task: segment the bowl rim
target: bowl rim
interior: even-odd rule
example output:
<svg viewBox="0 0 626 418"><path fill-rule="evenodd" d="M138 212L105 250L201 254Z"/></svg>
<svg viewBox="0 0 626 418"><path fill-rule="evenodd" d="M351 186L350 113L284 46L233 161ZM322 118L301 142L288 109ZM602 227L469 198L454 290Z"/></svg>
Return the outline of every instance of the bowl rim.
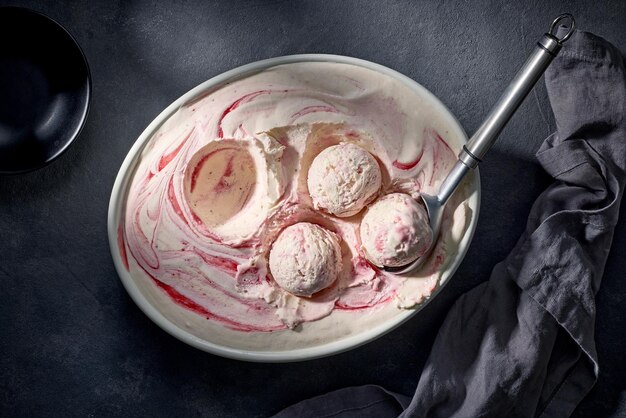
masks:
<svg viewBox="0 0 626 418"><path fill-rule="evenodd" d="M53 18L39 11L28 8L27 7L7 5L8 6L0 6L0 11L8 11L22 13L26 16L39 16L51 22L55 27L68 36L70 42L79 54L82 59L80 61L84 64L87 84L85 90L82 94L85 94L85 105L81 110L81 114L79 122L62 146L56 149L54 154L41 164L25 168L14 170L4 170L0 168L0 175L16 175L23 174L35 171L47 166L61 157L76 141L81 134L86 124L90 109L93 90L91 70L86 55L77 40L66 27Z"/></svg>
<svg viewBox="0 0 626 418"><path fill-rule="evenodd" d="M444 114L459 137L466 142L467 136L460 123L448 108L432 93L414 80L388 67L358 58L327 54L298 54L271 58L253 62L230 70L211 78L188 91L163 110L142 132L127 154L119 170L112 189L108 212L107 226L110 250L116 270L125 289L140 309L156 324L166 332L183 342L201 350L224 357L244 361L277 363L310 360L337 354L356 348L374 340L390 332L414 316L436 297L450 280L463 260L472 240L477 225L480 209L481 187L478 167L470 175L476 187L470 194L469 200L472 204L473 213L467 230L460 242L458 251L454 260L443 273L438 286L428 299L415 308L407 310L365 331L317 346L280 351L266 351L239 349L210 342L196 336L176 325L168 319L145 297L124 265L118 247L118 230L120 217L123 212L128 184L135 170L139 155L157 129L183 105L225 84L275 66L286 64L305 62L329 62L355 65L379 72L397 80L419 94L424 95Z"/></svg>

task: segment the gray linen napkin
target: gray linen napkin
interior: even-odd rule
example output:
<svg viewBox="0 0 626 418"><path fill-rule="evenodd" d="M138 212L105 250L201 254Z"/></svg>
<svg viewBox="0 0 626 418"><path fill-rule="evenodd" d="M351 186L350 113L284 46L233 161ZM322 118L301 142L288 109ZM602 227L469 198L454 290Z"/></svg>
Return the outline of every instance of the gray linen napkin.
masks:
<svg viewBox="0 0 626 418"><path fill-rule="evenodd" d="M617 49L603 39L592 34L576 31L546 73L546 83L557 126L557 132L545 140L537 154L538 160L555 181L535 202L528 219L526 230L508 257L493 269L490 279L459 298L445 319L424 368L412 400L372 385L342 389L292 406L279 413L276 417L348 417L352 416L453 417L503 416L516 417L549 417L568 416L593 386L598 376L598 364L594 340L595 300L612 240L626 177L626 80L623 58Z"/></svg>

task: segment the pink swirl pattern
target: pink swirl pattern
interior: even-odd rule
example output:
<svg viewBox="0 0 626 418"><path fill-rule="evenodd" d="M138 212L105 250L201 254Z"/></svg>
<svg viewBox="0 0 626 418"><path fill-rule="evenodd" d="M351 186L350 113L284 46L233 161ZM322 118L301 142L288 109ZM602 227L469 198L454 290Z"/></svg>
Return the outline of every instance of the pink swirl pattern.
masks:
<svg viewBox="0 0 626 418"><path fill-rule="evenodd" d="M306 68L301 64L289 64L273 68L226 85L183 107L159 128L143 151L126 198L125 215L118 228L119 251L125 266L132 274L146 278L168 295L172 303L236 332L269 332L287 329L331 315L335 311L373 312L397 299L407 281L413 280L411 294L402 296L399 306L411 307L428 297L437 286L439 272L452 248L444 235L423 269L412 277L401 277L383 272L366 261L361 251L358 230L360 216L338 219L314 211L302 180L312 157L322 149L343 140L358 143L376 156L384 173L384 192L399 191L415 196L421 192L433 193L455 161L459 144L445 139L445 126L426 110L417 118L409 100L397 100L408 95L396 84L374 89L368 82L381 79L370 70L342 64L311 63ZM257 166L282 173L275 203L265 205L251 200L244 209L260 219L241 239L234 239L205 224L190 205L184 176L193 157L209 144L226 145L229 141L239 141L249 148ZM304 220L320 224L341 236L344 271L338 283L308 298L298 298L284 291L273 282L266 266L267 251L277 233L287 225ZM455 221L452 214L459 202L452 203L443 228L451 230ZM324 81L310 77L314 73L328 74ZM270 139L264 142L259 137L262 132ZM272 143L281 149L272 154Z"/></svg>

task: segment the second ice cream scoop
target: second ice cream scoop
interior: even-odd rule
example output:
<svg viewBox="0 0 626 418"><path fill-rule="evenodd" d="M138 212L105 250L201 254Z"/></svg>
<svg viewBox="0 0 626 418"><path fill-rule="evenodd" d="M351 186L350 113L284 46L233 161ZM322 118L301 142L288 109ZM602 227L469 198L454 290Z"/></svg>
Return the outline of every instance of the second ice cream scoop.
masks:
<svg viewBox="0 0 626 418"><path fill-rule="evenodd" d="M346 217L354 215L361 211L365 205L375 198L381 186L382 176L380 168L377 161L368 151L357 145L350 143L342 143L324 149L312 162L307 177L307 184L314 207L339 217Z"/></svg>

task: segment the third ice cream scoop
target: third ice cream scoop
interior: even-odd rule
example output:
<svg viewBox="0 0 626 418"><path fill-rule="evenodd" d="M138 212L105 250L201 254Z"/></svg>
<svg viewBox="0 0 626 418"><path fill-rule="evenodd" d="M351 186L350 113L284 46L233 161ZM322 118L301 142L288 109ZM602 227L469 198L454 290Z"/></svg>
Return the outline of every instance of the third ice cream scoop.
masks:
<svg viewBox="0 0 626 418"><path fill-rule="evenodd" d="M367 258L374 264L378 266L399 267L410 263L425 254L433 242L433 234L429 224L428 215L423 205L419 203L406 194L398 193L391 193L379 199L367 209L360 226L360 232L362 247Z"/></svg>

